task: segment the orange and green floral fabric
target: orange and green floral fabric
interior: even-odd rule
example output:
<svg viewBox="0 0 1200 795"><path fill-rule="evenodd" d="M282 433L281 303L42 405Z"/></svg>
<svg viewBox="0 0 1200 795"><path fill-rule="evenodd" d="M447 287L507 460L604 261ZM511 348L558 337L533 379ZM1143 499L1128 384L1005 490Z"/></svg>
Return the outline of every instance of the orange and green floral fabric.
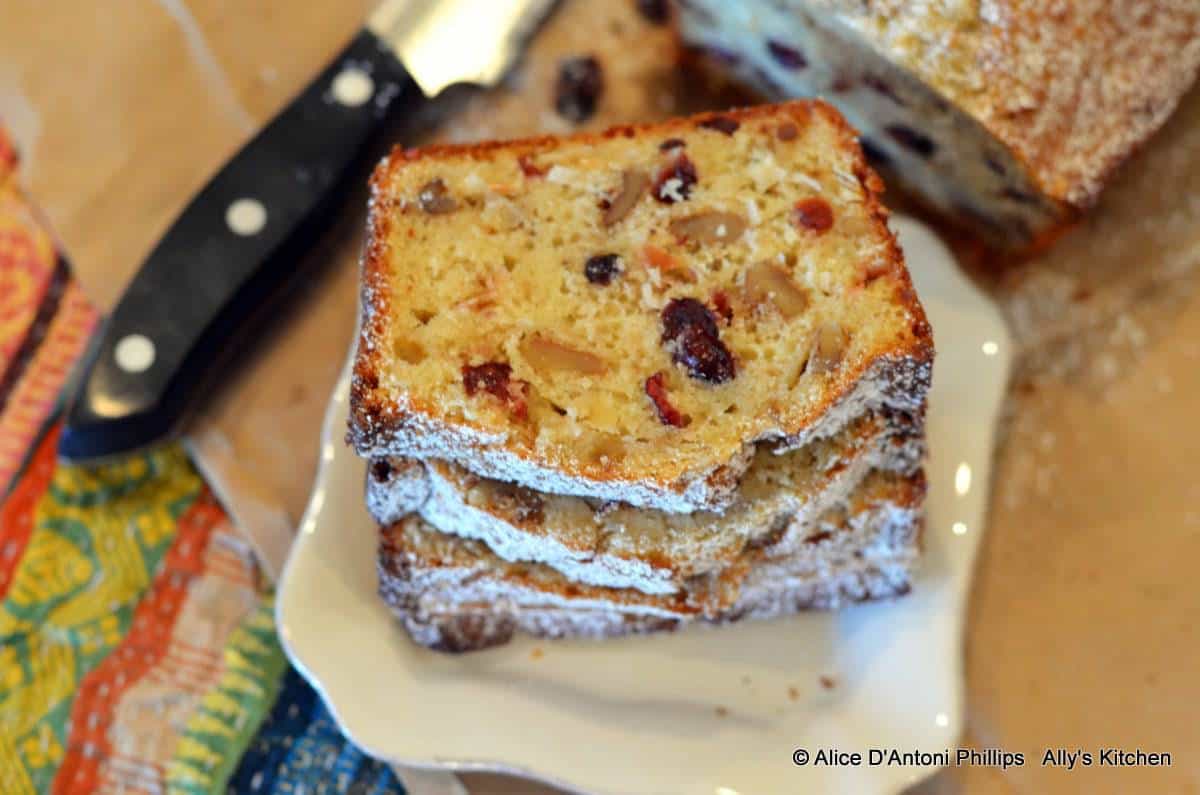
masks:
<svg viewBox="0 0 1200 795"><path fill-rule="evenodd" d="M56 459L59 428L53 421L68 374L97 325L98 315L78 288L46 228L19 188L14 149L0 126L0 794L49 793L402 792L388 767L368 758L341 736L317 695L288 665L275 635L271 594L253 554L177 442L98 465L67 464Z"/></svg>

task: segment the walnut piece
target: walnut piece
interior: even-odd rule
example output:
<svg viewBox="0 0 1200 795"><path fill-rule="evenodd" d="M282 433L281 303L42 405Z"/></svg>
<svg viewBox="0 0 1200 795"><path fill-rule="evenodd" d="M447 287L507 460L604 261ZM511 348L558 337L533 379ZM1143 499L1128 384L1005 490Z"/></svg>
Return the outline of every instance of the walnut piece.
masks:
<svg viewBox="0 0 1200 795"><path fill-rule="evenodd" d="M726 243L734 241L741 237L747 227L746 219L735 213L714 210L701 212L672 220L669 225L670 232L675 236L702 243Z"/></svg>
<svg viewBox="0 0 1200 795"><path fill-rule="evenodd" d="M795 283L789 274L777 265L767 262L760 262L750 269L746 277L746 292L750 302L755 305L769 302L774 305L785 319L791 319L808 310L810 300L808 292Z"/></svg>
<svg viewBox="0 0 1200 795"><path fill-rule="evenodd" d="M840 325L830 322L823 324L816 330L808 364L808 371L817 374L832 372L841 362L845 354L849 341L848 335Z"/></svg>
<svg viewBox="0 0 1200 795"><path fill-rule="evenodd" d="M520 342L520 352L532 367L540 372L557 371L570 371L588 375L604 375L608 370L608 365L605 360L591 353L577 349L535 332Z"/></svg>
<svg viewBox="0 0 1200 795"><path fill-rule="evenodd" d="M444 180L439 177L430 180L422 186L418 194L418 203L423 212L430 214L444 214L452 212L457 209L457 201L448 193Z"/></svg>
<svg viewBox="0 0 1200 795"><path fill-rule="evenodd" d="M617 195L611 200L602 218L602 223L606 226L611 226L626 217L650 184L649 176L643 171L636 169L628 169L622 172L622 180L621 187Z"/></svg>

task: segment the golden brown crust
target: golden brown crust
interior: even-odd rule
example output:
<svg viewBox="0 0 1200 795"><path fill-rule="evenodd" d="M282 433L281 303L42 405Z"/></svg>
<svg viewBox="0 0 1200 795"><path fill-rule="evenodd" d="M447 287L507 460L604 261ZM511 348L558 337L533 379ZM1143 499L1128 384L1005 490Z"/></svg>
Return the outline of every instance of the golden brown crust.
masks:
<svg viewBox="0 0 1200 795"><path fill-rule="evenodd" d="M1195 77L1200 63L1200 7L1189 0L1077 0L1052 10L1033 0L994 2L993 16L999 33L980 56L993 91L984 122L1025 160L1047 194L1083 208L1094 203L1111 172L1163 124Z"/></svg>
<svg viewBox="0 0 1200 795"><path fill-rule="evenodd" d="M914 318L911 330L913 337L912 356L923 361L932 362L935 353L932 330L918 298L897 240L888 227L889 212L880 199L886 188L881 178L868 164L858 143L858 133L842 118L841 129L848 138L848 144L857 151L855 174L864 189L865 203L877 230L887 242L888 249L885 258L894 279L896 303L904 307Z"/></svg>
<svg viewBox="0 0 1200 795"><path fill-rule="evenodd" d="M387 442L407 428L430 434L444 433L444 444L464 449L481 449L479 438L485 430L461 420L453 430L441 424L434 406L424 406L408 397L406 405L399 405L381 385L389 357L387 319L392 309L388 291L389 243L394 206L388 196L389 181L406 165L426 159L457 158L488 159L499 153L514 157L548 152L567 144L585 144L649 134L668 136L675 130L690 130L705 120L723 117L739 121L786 116L799 125L807 125L817 115L835 131L839 146L853 158L853 173L862 187L863 200L877 239L885 243L883 274L893 286L893 299L913 321L888 347L872 350L852 366L841 366L819 400L805 407L779 406L776 419L788 437L801 433L847 396L865 379L872 378L924 395L934 352L931 329L916 295L894 236L887 226L888 212L879 199L883 184L862 155L855 132L836 109L819 99L701 114L654 124L618 126L599 133L585 132L562 138L544 136L511 141L435 145L419 149L396 148L377 167L372 177L367 241L362 262L363 319L351 388L351 418L348 439L363 455L388 455ZM607 461L588 461L579 458L554 463L564 478L579 478L594 483L628 483L629 474ZM679 493L693 484L680 479L689 474L664 468L657 472L637 473L638 479L660 489ZM738 473L718 468L701 476L710 479L710 490L732 493ZM516 451L517 457L530 461L538 454L531 448ZM509 439L510 447L524 443L521 439Z"/></svg>

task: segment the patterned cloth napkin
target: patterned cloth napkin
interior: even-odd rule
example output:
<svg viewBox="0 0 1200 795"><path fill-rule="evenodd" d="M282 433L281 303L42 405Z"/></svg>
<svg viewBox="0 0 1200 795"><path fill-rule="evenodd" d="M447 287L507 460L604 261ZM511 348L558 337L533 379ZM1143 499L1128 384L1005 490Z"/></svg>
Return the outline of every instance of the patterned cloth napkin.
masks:
<svg viewBox="0 0 1200 795"><path fill-rule="evenodd" d="M47 230L16 186L16 153L0 127L0 496L0 720L0 791L9 795L32 792L325 793L398 793L404 790L388 766L369 758L344 739L314 690L287 664L274 631L272 594L248 544L236 531L178 443L167 444L101 465L69 465L55 459L59 427L49 423L68 373L97 323L97 313L76 287Z"/></svg>

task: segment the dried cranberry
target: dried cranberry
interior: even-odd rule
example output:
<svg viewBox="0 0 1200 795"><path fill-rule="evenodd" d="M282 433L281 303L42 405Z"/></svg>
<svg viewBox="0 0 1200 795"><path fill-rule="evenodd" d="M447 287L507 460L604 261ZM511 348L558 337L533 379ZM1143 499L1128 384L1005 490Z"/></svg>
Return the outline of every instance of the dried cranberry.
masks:
<svg viewBox="0 0 1200 795"><path fill-rule="evenodd" d="M774 40L768 40L767 47L770 53L777 63L790 70L804 69L808 64L804 54L797 49Z"/></svg>
<svg viewBox="0 0 1200 795"><path fill-rule="evenodd" d="M708 45L703 49L713 59L727 66L737 66L741 61L741 56L734 52L715 45Z"/></svg>
<svg viewBox="0 0 1200 795"><path fill-rule="evenodd" d="M931 157L937 151L937 145L931 138L907 126L898 124L885 127L887 134L902 145L925 158Z"/></svg>
<svg viewBox="0 0 1200 795"><path fill-rule="evenodd" d="M511 412L520 419L527 418L527 402L524 395L528 385L525 381L510 382L511 366L501 362L487 362L480 365L463 365L462 372L464 388L469 397L481 390L485 391L507 404Z"/></svg>
<svg viewBox="0 0 1200 795"><path fill-rule="evenodd" d="M902 107L908 104L895 91L893 88L885 79L875 75L868 74L862 77L862 83L877 93L886 97Z"/></svg>
<svg viewBox="0 0 1200 795"><path fill-rule="evenodd" d="M730 136L741 126L735 119L725 116L717 116L701 121L698 126L702 128L715 130Z"/></svg>
<svg viewBox="0 0 1200 795"><path fill-rule="evenodd" d="M560 62L556 90L555 106L558 113L568 120L577 123L585 121L594 114L598 100L603 90L603 76L599 61L593 56L581 56L565 59Z"/></svg>
<svg viewBox="0 0 1200 795"><path fill-rule="evenodd" d="M695 166L686 154L680 153L671 164L661 169L658 174L653 185L652 194L657 201L667 204L671 204L688 198L692 188L698 181L698 176Z"/></svg>
<svg viewBox="0 0 1200 795"><path fill-rule="evenodd" d="M795 204L792 216L795 223L800 227L811 230L820 234L831 228L834 222L833 211L827 201L818 197L810 197L799 201Z"/></svg>
<svg viewBox="0 0 1200 795"><path fill-rule="evenodd" d="M662 320L664 329L663 336L664 341L672 340L694 328L700 329L702 333L713 336L719 334L713 315L702 303L692 298L675 298L662 310Z"/></svg>
<svg viewBox="0 0 1200 795"><path fill-rule="evenodd" d="M444 180L439 177L430 180L422 186L418 194L418 203L423 212L430 214L444 214L452 212L457 209L457 202L448 192Z"/></svg>
<svg viewBox="0 0 1200 795"><path fill-rule="evenodd" d="M668 20L669 14L669 8L666 0L636 0L636 6L641 15L649 21L656 24L663 24Z"/></svg>
<svg viewBox="0 0 1200 795"><path fill-rule="evenodd" d="M381 483L385 483L389 479L392 472L390 462L385 459L381 459L372 463L371 468L371 474L375 481Z"/></svg>
<svg viewBox="0 0 1200 795"><path fill-rule="evenodd" d="M540 167L533 162L532 158L529 155L523 154L517 157L519 167L524 175L530 177L539 177L543 176L547 173L547 169Z"/></svg>
<svg viewBox="0 0 1200 795"><path fill-rule="evenodd" d="M790 141L795 139L798 135L798 130L795 124L788 122L779 126L776 131L776 137L782 141Z"/></svg>
<svg viewBox="0 0 1200 795"><path fill-rule="evenodd" d="M686 367L692 377L712 383L722 383L733 379L736 374L736 367L732 354L720 339L716 318L708 308L693 298L673 299L662 311L663 334L661 339L671 353L673 361Z"/></svg>
<svg viewBox="0 0 1200 795"><path fill-rule="evenodd" d="M608 285L616 275L620 274L619 257L616 253L608 253L590 257L586 262L584 272L588 281L593 284Z"/></svg>
<svg viewBox="0 0 1200 795"><path fill-rule="evenodd" d="M682 139L678 138L670 138L660 143L659 148L660 151L665 152L672 150L672 149L684 147L686 142Z"/></svg>
<svg viewBox="0 0 1200 795"><path fill-rule="evenodd" d="M463 382L466 393L470 396L475 395L481 389L495 396L506 399L508 395L507 391L509 380L511 376L511 367L508 363L494 362L488 362L480 365L463 365L462 370Z"/></svg>
<svg viewBox="0 0 1200 795"><path fill-rule="evenodd" d="M690 423L690 417L682 413L670 403L665 384L665 374L660 371L649 377L646 381L644 387L645 392L652 401L660 420L663 424L675 427L684 427Z"/></svg>

